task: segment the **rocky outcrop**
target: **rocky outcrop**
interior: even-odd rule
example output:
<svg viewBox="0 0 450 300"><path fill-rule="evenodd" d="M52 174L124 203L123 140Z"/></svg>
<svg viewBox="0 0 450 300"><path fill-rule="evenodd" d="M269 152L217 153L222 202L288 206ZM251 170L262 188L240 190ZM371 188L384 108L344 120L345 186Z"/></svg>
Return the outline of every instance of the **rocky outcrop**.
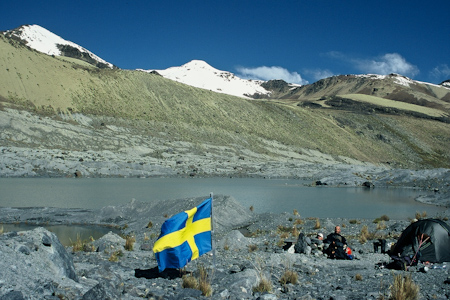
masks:
<svg viewBox="0 0 450 300"><path fill-rule="evenodd" d="M64 249L54 234L42 228L28 231L6 233L0 236L0 299L81 299L86 300L105 299L231 299L378 299L381 295L388 296L393 279L392 271L382 267L390 260L386 254L374 253L372 241L362 244L356 239L363 226L367 226L370 232L386 235L388 244L408 225L407 221L386 220L384 229L377 229L377 225L370 220L359 220L355 223L345 219L320 219L323 233L331 232L336 224L340 224L356 259L352 260L332 260L320 253L292 253L283 250L280 228L288 228L298 224L305 246L316 230L316 219L302 219L293 213L253 215L245 221L251 223L245 227L247 231L234 229L242 220L236 223L231 215L222 215L229 220L222 219L217 226L219 233L213 235L215 250L188 264L184 269L161 273L157 272L157 262L151 250L157 235L144 233L158 233L161 224L154 222L152 228L144 226L136 220L147 214L152 218L161 213L155 206L150 207L138 202L132 202L122 207L111 207L103 211L103 216L118 214L130 224L126 235L135 234L136 246L131 251L125 250L125 239L114 233L109 233L95 241L87 241L83 251L76 251L71 247ZM424 299L444 299L449 296L447 289L448 275L445 269L431 269L426 273L420 272L420 266L409 268L408 274L420 288L420 297ZM206 269L213 294L209 297L203 296L201 291L190 288L183 288L183 274L189 274L198 279L201 267ZM241 208L232 201L220 196L214 208L220 211L226 209L238 214ZM297 275L297 282L284 282L286 270ZM93 222L100 216L98 212L82 215ZM58 212L51 210L53 215L67 214L65 209ZM170 201L162 201L161 208L174 203ZM8 214L13 214L14 210L8 210ZM191 199L184 199L191 205Z"/></svg>
<svg viewBox="0 0 450 300"><path fill-rule="evenodd" d="M1 281L1 290L2 294L18 295L19 292L26 295L35 294L41 299L48 295L54 294L60 289L64 289L67 285L76 287L78 280L73 262L72 257L66 250L54 233L50 232L43 228L39 227L31 231L15 232L0 235L0 251L2 258L0 259Z"/></svg>

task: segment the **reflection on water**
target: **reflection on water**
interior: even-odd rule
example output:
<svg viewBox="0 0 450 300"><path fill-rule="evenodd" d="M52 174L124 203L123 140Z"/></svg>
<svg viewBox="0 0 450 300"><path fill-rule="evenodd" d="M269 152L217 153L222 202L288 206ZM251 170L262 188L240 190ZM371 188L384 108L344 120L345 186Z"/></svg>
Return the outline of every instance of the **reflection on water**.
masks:
<svg viewBox="0 0 450 300"><path fill-rule="evenodd" d="M111 231L118 234L120 233L117 229L101 226L88 225L84 226L78 225L48 225L38 226L26 224L0 224L0 230L3 226L4 233L8 232L17 231L15 232L21 231L32 230L38 227L43 227L52 232L56 234L62 245L66 246L70 246L77 241L77 237L83 241L88 240L92 238L96 240L100 238L104 235Z"/></svg>
<svg viewBox="0 0 450 300"><path fill-rule="evenodd" d="M286 212L291 212L296 208L302 217L339 218L376 218L386 214L392 219L405 219L414 217L415 213L426 211L430 217L439 214L449 214L446 208L423 204L413 200L419 196L430 192L412 189L382 188L367 189L360 187L311 187L305 186L305 181L289 179L231 178L85 178L78 179L71 178L0 178L0 207L52 207L97 209L111 205L122 205L133 199L145 202L196 197L208 197L211 192L215 195L227 195L232 196L245 207L253 206L256 213L271 212L277 213Z"/></svg>

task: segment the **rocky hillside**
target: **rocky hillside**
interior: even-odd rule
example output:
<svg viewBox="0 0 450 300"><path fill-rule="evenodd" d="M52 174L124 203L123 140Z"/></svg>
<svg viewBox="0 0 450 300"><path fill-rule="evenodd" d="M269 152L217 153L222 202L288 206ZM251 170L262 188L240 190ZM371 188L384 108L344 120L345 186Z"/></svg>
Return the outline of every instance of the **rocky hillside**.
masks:
<svg viewBox="0 0 450 300"><path fill-rule="evenodd" d="M381 99L381 93L392 95L399 83L381 88L373 84L370 89L367 77L353 77L353 87L350 83L330 84L334 81L344 82L343 77L333 77L311 85L292 90L282 97L283 87L279 88L280 99L260 100L243 99L185 85L159 76L138 71L98 68L78 59L46 55L31 49L15 39L0 34L0 108L5 116L1 121L0 147L59 149L66 151L109 151L117 153L130 146L145 148L144 155L151 153L158 159L173 159L174 166L185 153L195 153L199 157L219 153L224 162L233 157L242 162L251 157L260 162L282 161L291 164L318 163L369 163L387 166L414 168L450 167L450 154L448 150L450 139L450 127L448 121L448 95L436 87L410 86L407 90L416 95L417 101L400 101L396 97L386 104L373 103ZM72 129L70 139L65 129L56 130L54 125L37 129L35 120L39 115L42 122L47 120ZM22 114L24 122L20 127L12 110L25 110L31 113L29 118ZM359 82L366 82L359 88L368 92L362 96L354 91ZM434 93L440 100L431 101L430 93ZM417 108L420 113L402 113ZM158 145L149 143L150 140L159 140ZM334 93L346 101L336 99ZM385 109L395 104L396 108Z"/></svg>
<svg viewBox="0 0 450 300"><path fill-rule="evenodd" d="M375 75L349 75L335 76L320 80L315 83L293 89L284 93L278 97L284 99L301 100L300 105L306 105L312 107L331 107L335 109L342 109L350 111L359 111L366 110L366 112L376 111L381 113L394 114L413 114L417 117L432 118L448 123L450 114L450 89L443 84L437 85L415 81L398 74L391 74L387 76Z"/></svg>

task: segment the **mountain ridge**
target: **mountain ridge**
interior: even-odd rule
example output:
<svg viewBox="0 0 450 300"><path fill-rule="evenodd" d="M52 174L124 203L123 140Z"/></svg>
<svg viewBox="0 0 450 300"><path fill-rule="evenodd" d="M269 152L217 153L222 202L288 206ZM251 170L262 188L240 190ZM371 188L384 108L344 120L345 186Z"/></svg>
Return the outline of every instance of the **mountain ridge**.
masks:
<svg viewBox="0 0 450 300"><path fill-rule="evenodd" d="M19 27L11 30L4 31L3 34L11 38L15 38L24 42L29 47L47 55L66 56L80 59L101 68L116 68L114 65L104 60L95 54L81 46L73 42L66 40L61 37L38 25L23 25Z"/></svg>
<svg viewBox="0 0 450 300"><path fill-rule="evenodd" d="M351 92L359 85L358 90L376 82L371 79L348 76L354 85L344 87L349 83L341 78L330 78L314 86L304 86L292 89L280 81L272 81L274 90L289 97L272 98L256 100L233 96L193 87L157 75L135 70L99 68L80 60L47 55L31 49L18 40L0 34L0 110L26 110L47 118L77 126L78 136L65 136L64 132L47 134L47 128L41 130L31 124L29 129L21 131L13 117L10 121L0 120L0 139L2 147L19 147L61 149L73 151L111 151L119 153L129 144L140 146L136 141L152 138L160 140L162 145L178 145L174 147L161 146L158 150L151 149L151 144L146 144L150 152L159 159L170 158L175 166L185 152L196 153L207 159L212 152L223 152L222 158L234 157L238 160L244 160L251 156L266 162L278 159L294 165L307 162L306 157L320 158L323 162L348 163L356 161L392 167L406 167L421 168L450 166L448 147L450 140L450 129L446 119L428 118L403 113L408 103L394 100L400 107L395 110L382 103L368 103L359 99L350 99ZM101 140L83 137L94 130L101 136L103 131L113 133L120 127L121 135L106 144L95 142ZM431 91L444 103L439 107L426 107L447 113L445 95L432 87ZM339 99L331 94L336 90L340 90ZM411 88L391 82L393 87ZM418 93L425 89L419 85ZM427 108L418 102L417 107Z"/></svg>
<svg viewBox="0 0 450 300"><path fill-rule="evenodd" d="M213 67L203 60L193 60L181 66L175 66L163 70L149 69L136 69L148 73L156 72L166 78L192 86L235 96L254 99L266 99L289 98L302 87L316 85L325 79L336 78L343 78L341 76L365 78L372 80L382 80L389 77L395 77L394 82L399 85L407 86L420 84L430 86L450 88L449 80L444 81L439 85L423 82L415 81L400 74L380 75L372 74L350 75L338 75L322 79L311 84L301 86L301 85L292 84L276 78L268 81L243 79L238 77L232 72L219 70ZM19 27L11 30L3 31L4 35L9 37L18 39L22 41L31 48L48 55L53 55L70 57L82 60L101 68L118 68L111 63L107 62L92 52L77 44L66 40L61 37L38 25L23 25ZM283 90L280 90L280 84L283 84ZM275 87L272 82L278 82Z"/></svg>

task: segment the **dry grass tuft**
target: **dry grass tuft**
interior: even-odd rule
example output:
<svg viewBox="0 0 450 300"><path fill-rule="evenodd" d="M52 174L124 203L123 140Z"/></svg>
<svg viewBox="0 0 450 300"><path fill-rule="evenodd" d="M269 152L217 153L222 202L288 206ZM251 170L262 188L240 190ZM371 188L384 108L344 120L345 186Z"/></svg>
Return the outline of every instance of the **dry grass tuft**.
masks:
<svg viewBox="0 0 450 300"><path fill-rule="evenodd" d="M296 284L298 281L298 273L292 270L287 269L283 274L279 280L282 285L289 284L289 283L294 284Z"/></svg>
<svg viewBox="0 0 450 300"><path fill-rule="evenodd" d="M183 288L198 289L199 283L198 285L198 280L191 274L187 275L184 275L182 278L182 286Z"/></svg>
<svg viewBox="0 0 450 300"><path fill-rule="evenodd" d="M252 244L248 245L249 252L253 252L257 250L258 248L259 247L255 244Z"/></svg>
<svg viewBox="0 0 450 300"><path fill-rule="evenodd" d="M321 228L321 224L319 219L317 218L314 226L314 230L315 228L316 230Z"/></svg>
<svg viewBox="0 0 450 300"><path fill-rule="evenodd" d="M132 251L134 247L134 244L136 240L134 236L129 235L127 236L126 237L125 246L125 250L130 251Z"/></svg>
<svg viewBox="0 0 450 300"><path fill-rule="evenodd" d="M194 277L192 274L182 276L182 287L185 288L196 289L201 291L203 296L204 296L208 297L212 295L212 288L210 282L208 273L205 267L200 265L199 270L199 278Z"/></svg>
<svg viewBox="0 0 450 300"><path fill-rule="evenodd" d="M369 236L368 226L366 225L364 225L361 229L361 231L359 237L359 242L362 244L366 243Z"/></svg>
<svg viewBox="0 0 450 300"><path fill-rule="evenodd" d="M199 269L199 276L200 276L198 285L199 283L198 289L203 293L201 294L207 297L208 297L212 295L212 288L210 282L208 273L205 267L204 266L200 266Z"/></svg>
<svg viewBox="0 0 450 300"><path fill-rule="evenodd" d="M230 248L227 242L224 246L224 250L228 251Z"/></svg>
<svg viewBox="0 0 450 300"><path fill-rule="evenodd" d="M377 218L372 222L374 223L378 223L382 221L388 221L391 219L386 215L382 215L381 217Z"/></svg>
<svg viewBox="0 0 450 300"><path fill-rule="evenodd" d="M152 221L149 221L147 225L147 228L152 228L153 226L153 225Z"/></svg>
<svg viewBox="0 0 450 300"><path fill-rule="evenodd" d="M285 243L283 239L282 239L278 240L278 241L276 245L281 248L282 247L286 244Z"/></svg>
<svg viewBox="0 0 450 300"><path fill-rule="evenodd" d="M414 300L419 299L419 286L412 281L411 275L403 277L399 273L399 275L394 276L394 282L392 286L391 284L390 291L391 295L390 295L389 299L394 300Z"/></svg>
<svg viewBox="0 0 450 300"><path fill-rule="evenodd" d="M89 242L94 240L93 239L91 236L89 241L85 240L82 240L80 234L77 234L77 238L75 242L73 242L70 240L71 241L72 251L75 252L83 251L87 252L91 252L95 251L95 246L89 244Z"/></svg>
<svg viewBox="0 0 450 300"><path fill-rule="evenodd" d="M300 233L297 227L295 226L294 225L292 232L292 236L294 237L298 237L299 233Z"/></svg>
<svg viewBox="0 0 450 300"><path fill-rule="evenodd" d="M362 275L359 273L358 272L355 276L355 280L358 281L362 281L363 279Z"/></svg>
<svg viewBox="0 0 450 300"><path fill-rule="evenodd" d="M2 225L0 228L0 234L3 234L4 232L4 228Z"/></svg>
<svg viewBox="0 0 450 300"><path fill-rule="evenodd" d="M294 225L299 225L304 224L304 221L302 219L298 218L294 221Z"/></svg>
<svg viewBox="0 0 450 300"><path fill-rule="evenodd" d="M289 233L285 232L281 233L280 237L281 239L285 239L289 237Z"/></svg>
<svg viewBox="0 0 450 300"><path fill-rule="evenodd" d="M287 233L291 232L292 228L293 227L288 226L284 226L280 225L277 227L277 231L280 232L289 232Z"/></svg>
<svg viewBox="0 0 450 300"><path fill-rule="evenodd" d="M271 281L264 276L263 275L260 279L259 283L257 286L253 287L253 292L265 293L269 293L272 292L272 285Z"/></svg>
<svg viewBox="0 0 450 300"><path fill-rule="evenodd" d="M295 216L300 216L298 210L296 209L295 210L294 208L293 213Z"/></svg>
<svg viewBox="0 0 450 300"><path fill-rule="evenodd" d="M118 258L123 256L123 252L120 250L113 252L109 258L108 260L112 262L116 262L120 259Z"/></svg>
<svg viewBox="0 0 450 300"><path fill-rule="evenodd" d="M417 212L416 211L415 218L418 220L427 218L427 212L425 211L421 212L423 213Z"/></svg>
<svg viewBox="0 0 450 300"><path fill-rule="evenodd" d="M376 228L378 230L382 230L386 229L387 226L386 225L384 220L383 220L379 222L378 221Z"/></svg>
<svg viewBox="0 0 450 300"><path fill-rule="evenodd" d="M254 209L253 205L249 207L249 209L252 213L254 210Z"/></svg>

